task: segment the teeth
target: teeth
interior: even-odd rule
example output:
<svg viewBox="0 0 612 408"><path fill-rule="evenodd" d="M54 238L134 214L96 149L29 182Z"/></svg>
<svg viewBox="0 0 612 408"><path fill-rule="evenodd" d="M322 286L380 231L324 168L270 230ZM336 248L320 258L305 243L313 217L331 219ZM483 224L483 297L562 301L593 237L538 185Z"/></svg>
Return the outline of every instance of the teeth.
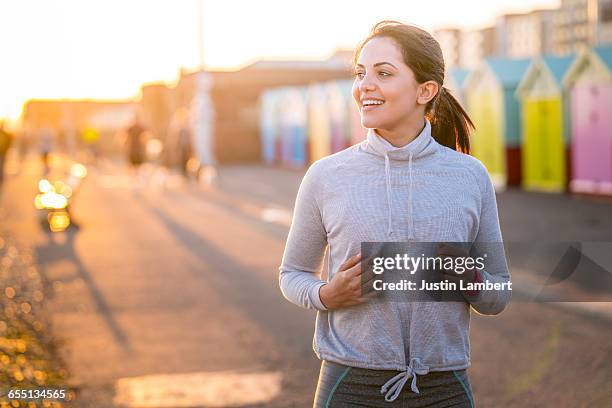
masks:
<svg viewBox="0 0 612 408"><path fill-rule="evenodd" d="M384 103L384 101L374 100L364 100L362 103L362 105L380 105Z"/></svg>

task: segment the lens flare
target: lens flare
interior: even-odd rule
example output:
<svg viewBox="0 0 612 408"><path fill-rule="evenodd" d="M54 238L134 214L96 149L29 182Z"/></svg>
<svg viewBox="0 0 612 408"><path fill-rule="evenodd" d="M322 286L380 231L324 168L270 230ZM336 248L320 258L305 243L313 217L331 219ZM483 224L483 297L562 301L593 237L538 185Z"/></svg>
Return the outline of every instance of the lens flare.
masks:
<svg viewBox="0 0 612 408"><path fill-rule="evenodd" d="M43 208L52 209L63 209L67 207L68 201L66 197L53 191L51 191L42 195L41 200L40 199Z"/></svg>
<svg viewBox="0 0 612 408"><path fill-rule="evenodd" d="M50 228L52 232L61 232L67 229L70 224L70 217L66 211L53 211L48 214L48 220Z"/></svg>
<svg viewBox="0 0 612 408"><path fill-rule="evenodd" d="M81 164L76 163L72 165L70 170L70 174L78 178L85 178L87 175L87 171L86 167Z"/></svg>
<svg viewBox="0 0 612 408"><path fill-rule="evenodd" d="M42 193L46 193L52 190L53 189L53 185L46 179L41 179L38 184L39 191Z"/></svg>

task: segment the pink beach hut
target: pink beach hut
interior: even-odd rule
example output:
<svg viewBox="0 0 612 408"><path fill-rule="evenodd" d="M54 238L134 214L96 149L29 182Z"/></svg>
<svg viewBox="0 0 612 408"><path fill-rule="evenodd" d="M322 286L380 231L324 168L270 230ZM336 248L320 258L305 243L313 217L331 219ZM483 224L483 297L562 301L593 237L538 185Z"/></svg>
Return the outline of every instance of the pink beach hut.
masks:
<svg viewBox="0 0 612 408"><path fill-rule="evenodd" d="M292 136L292 126L290 122L291 111L290 100L291 87L279 88L280 98L279 102L280 104L278 113L279 115L279 136L281 148L280 151L281 155L280 160L284 166L290 166L292 162L292 156L294 140Z"/></svg>
<svg viewBox="0 0 612 408"><path fill-rule="evenodd" d="M572 171L569 188L571 192L580 193L601 194L612 195L612 46L606 46L582 51L576 59L570 68L564 82L570 95L572 143Z"/></svg>

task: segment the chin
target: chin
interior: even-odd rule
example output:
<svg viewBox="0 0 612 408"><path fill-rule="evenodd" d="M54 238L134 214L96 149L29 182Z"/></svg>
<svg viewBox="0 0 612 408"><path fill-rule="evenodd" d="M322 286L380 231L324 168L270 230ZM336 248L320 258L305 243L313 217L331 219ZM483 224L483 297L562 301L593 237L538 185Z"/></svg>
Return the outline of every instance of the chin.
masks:
<svg viewBox="0 0 612 408"><path fill-rule="evenodd" d="M374 118L370 117L367 115L362 115L361 118L361 123L363 127L368 128L375 128L380 127L381 123L381 121Z"/></svg>
<svg viewBox="0 0 612 408"><path fill-rule="evenodd" d="M385 129L389 127L390 123L389 118L385 115L381 115L377 111L375 115L370 112L366 112L365 114L361 113L361 123L363 127L370 129Z"/></svg>
<svg viewBox="0 0 612 408"><path fill-rule="evenodd" d="M374 129L385 128L384 123L378 120L366 119L362 118L361 123L364 128L370 129Z"/></svg>

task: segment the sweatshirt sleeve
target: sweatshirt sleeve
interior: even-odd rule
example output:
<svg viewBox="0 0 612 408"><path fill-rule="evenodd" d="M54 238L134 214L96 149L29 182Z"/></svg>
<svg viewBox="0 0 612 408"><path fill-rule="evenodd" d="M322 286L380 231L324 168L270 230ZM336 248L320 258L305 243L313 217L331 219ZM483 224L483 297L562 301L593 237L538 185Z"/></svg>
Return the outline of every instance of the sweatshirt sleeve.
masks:
<svg viewBox="0 0 612 408"><path fill-rule="evenodd" d="M321 187L318 176L320 163L314 163L305 174L298 191L292 221L279 271L279 284L284 297L293 303L306 309L327 310L319 298L319 290L326 282L319 277L322 262L327 242L327 235L323 224L321 212L316 197L316 193Z"/></svg>
<svg viewBox="0 0 612 408"><path fill-rule="evenodd" d="M480 182L484 178L484 187L480 189L483 191L479 228L472 250L472 257L485 256L485 268L477 275L480 281L495 283L505 283L510 282L510 276L507 264L499 222L495 192L490 178L483 165ZM503 311L511 299L511 290L506 288L498 290L481 290L470 294L463 292L464 297L468 300L474 310L483 315L496 315Z"/></svg>

